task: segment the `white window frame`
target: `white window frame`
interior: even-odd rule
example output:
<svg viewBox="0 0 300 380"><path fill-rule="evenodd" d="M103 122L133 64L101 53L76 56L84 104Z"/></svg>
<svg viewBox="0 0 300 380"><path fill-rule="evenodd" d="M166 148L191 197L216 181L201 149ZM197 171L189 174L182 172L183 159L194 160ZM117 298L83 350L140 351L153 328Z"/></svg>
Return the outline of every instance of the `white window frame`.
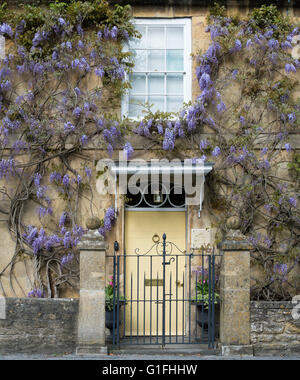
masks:
<svg viewBox="0 0 300 380"><path fill-rule="evenodd" d="M142 25L151 26L153 25L165 27L166 26L183 26L184 34L184 65L183 78L184 82L183 89L183 93L184 97L183 102L186 103L190 102L192 99L192 59L191 55L192 51L192 40L191 42L192 29L191 18L176 18L172 19L160 18L134 18L134 25ZM123 118L128 117L129 107L129 91L123 96L121 110ZM130 117L131 120L140 120L144 117L142 113L140 117ZM164 71L163 74L169 73L168 71ZM127 48L127 52L129 50L130 44ZM128 75L126 79L128 81Z"/></svg>

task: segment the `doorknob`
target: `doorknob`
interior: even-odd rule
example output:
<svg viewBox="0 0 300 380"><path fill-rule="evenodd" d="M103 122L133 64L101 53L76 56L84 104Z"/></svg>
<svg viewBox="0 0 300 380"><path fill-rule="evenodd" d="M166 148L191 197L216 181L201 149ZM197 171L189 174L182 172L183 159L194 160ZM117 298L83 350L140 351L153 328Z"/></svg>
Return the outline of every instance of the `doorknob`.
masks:
<svg viewBox="0 0 300 380"><path fill-rule="evenodd" d="M160 240L160 238L158 234L156 233L155 233L152 238L152 240L154 243L158 243Z"/></svg>
<svg viewBox="0 0 300 380"><path fill-rule="evenodd" d="M183 287L183 283L179 282L181 281L177 281L175 282L178 287Z"/></svg>

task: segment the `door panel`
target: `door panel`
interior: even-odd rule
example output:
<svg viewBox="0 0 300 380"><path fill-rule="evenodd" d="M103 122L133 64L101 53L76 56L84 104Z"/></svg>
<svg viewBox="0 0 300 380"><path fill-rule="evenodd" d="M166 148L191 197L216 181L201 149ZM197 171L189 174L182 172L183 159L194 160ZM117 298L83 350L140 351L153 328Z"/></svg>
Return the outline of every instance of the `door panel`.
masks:
<svg viewBox="0 0 300 380"><path fill-rule="evenodd" d="M125 332L127 336L158 336L162 334L163 267L162 260L162 245L153 247L154 243L152 239L155 234L159 236L162 243L162 233L166 233L167 241L173 242L180 250L185 251L185 227L186 223L185 212L179 211L166 212L154 211L127 211L125 215L125 230L126 264L126 296L128 301L126 307L126 325ZM165 319L166 335L184 335L184 297L185 257L181 252L173 249L172 253L167 245L167 254L172 254L166 258L167 263L172 257L170 265L166 265L165 285L166 287Z"/></svg>

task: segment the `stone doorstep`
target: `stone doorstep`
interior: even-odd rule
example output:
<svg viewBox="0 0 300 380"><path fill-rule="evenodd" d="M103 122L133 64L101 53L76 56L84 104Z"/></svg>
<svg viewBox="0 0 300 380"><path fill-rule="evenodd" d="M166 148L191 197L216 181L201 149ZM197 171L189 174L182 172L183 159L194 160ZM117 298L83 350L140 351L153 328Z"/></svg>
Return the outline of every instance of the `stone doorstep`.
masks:
<svg viewBox="0 0 300 380"><path fill-rule="evenodd" d="M223 356L254 356L254 352L253 345L229 345L231 346L222 345L221 349L222 355Z"/></svg>
<svg viewBox="0 0 300 380"><path fill-rule="evenodd" d="M107 346L88 345L83 345L76 347L76 355L83 356L90 356L88 355L97 356L101 356L108 355L108 350Z"/></svg>
<svg viewBox="0 0 300 380"><path fill-rule="evenodd" d="M118 349L111 346L109 346L109 353L126 355L124 354L149 355L178 355L183 356L187 355L212 356L221 356L221 351L219 348L209 349L206 344L174 344L170 345L166 345L164 348L159 345L131 345L133 346L125 345Z"/></svg>

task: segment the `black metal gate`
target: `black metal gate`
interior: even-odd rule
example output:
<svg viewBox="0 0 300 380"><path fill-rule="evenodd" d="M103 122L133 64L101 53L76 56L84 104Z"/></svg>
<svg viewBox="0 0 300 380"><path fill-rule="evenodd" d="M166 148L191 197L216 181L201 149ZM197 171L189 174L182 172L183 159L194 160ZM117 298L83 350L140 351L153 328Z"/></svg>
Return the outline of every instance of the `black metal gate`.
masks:
<svg viewBox="0 0 300 380"><path fill-rule="evenodd" d="M128 345L159 345L163 347L169 344L190 344L207 343L209 348L214 348L219 328L219 315L218 272L221 256L212 248L205 248L199 253L181 251L175 244L166 240L166 236L164 233L162 242L157 242L146 252L141 254L137 248L134 253L121 255L113 254L113 273L112 280L114 285L113 298L113 320L111 332L111 342L114 347L119 347L123 344Z"/></svg>

